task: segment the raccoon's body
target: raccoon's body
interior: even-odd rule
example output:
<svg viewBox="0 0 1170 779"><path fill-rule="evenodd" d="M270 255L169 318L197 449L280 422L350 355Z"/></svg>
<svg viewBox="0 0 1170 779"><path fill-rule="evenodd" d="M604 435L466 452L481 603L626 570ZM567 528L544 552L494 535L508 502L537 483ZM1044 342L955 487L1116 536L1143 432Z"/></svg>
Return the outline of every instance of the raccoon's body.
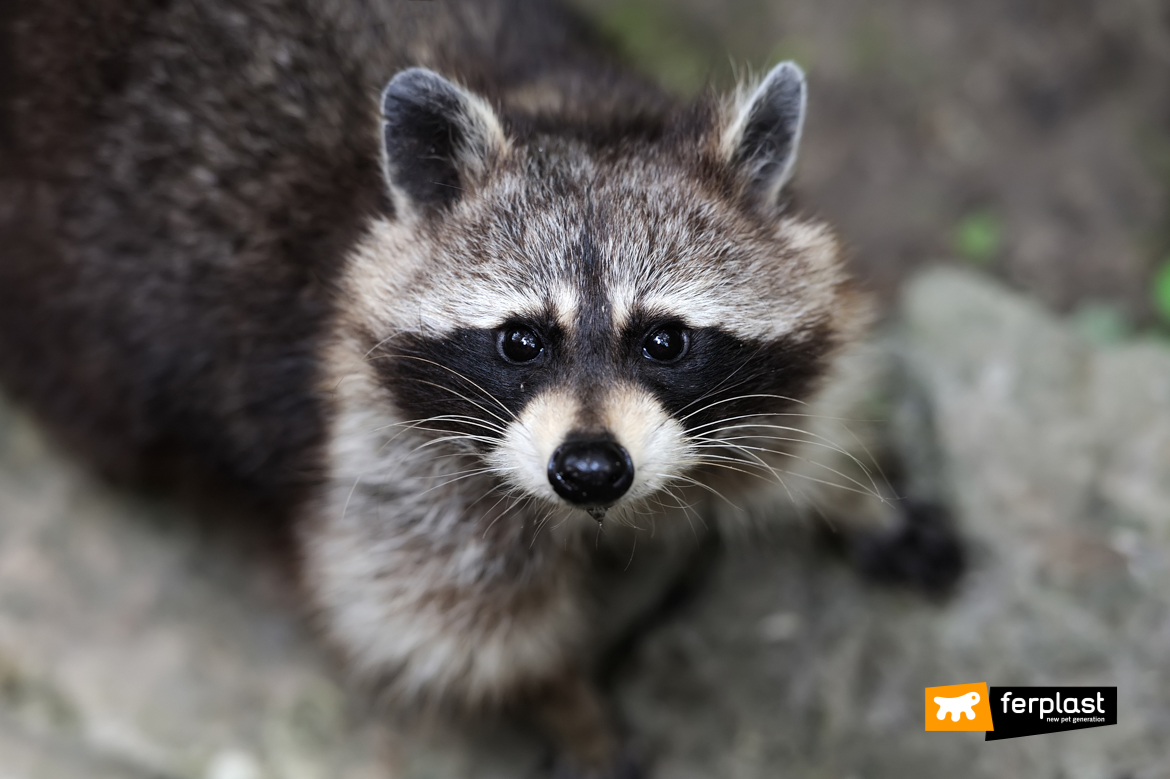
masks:
<svg viewBox="0 0 1170 779"><path fill-rule="evenodd" d="M361 670L384 678L400 697L478 706L527 701L581 765L613 765L616 746L587 682L588 606L580 590L581 540L624 524L663 533L726 513L723 497L760 508L815 500L828 472L848 479L813 405L837 358L865 324L865 305L846 277L837 242L826 225L795 212L784 189L795 158L806 99L803 74L789 63L732 97L681 103L622 67L579 19L555 5L517 0L460 3L357 0L149 3L52 1L7 7L0 39L0 141L0 369L7 385L110 472L137 476L193 470L224 479L297 518L307 584L327 634ZM889 509L875 490L851 508L857 516L880 516Z"/></svg>

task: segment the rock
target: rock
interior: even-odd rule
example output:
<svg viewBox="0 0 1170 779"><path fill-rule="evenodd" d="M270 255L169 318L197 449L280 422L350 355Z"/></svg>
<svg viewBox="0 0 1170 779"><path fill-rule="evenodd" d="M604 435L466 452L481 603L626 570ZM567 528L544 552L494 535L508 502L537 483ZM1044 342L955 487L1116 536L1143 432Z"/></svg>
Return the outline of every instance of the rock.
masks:
<svg viewBox="0 0 1170 779"><path fill-rule="evenodd" d="M350 705L290 603L287 581L200 533L192 517L172 506L105 488L48 447L28 419L0 406L0 777L7 779L58 779L132 777L176 779L370 779L387 776L378 729L349 714Z"/></svg>
<svg viewBox="0 0 1170 779"><path fill-rule="evenodd" d="M882 343L891 366L891 441L914 467L913 490L950 504L971 549L971 569L951 598L933 601L910 591L873 586L824 550L812 528L793 524L725 550L706 588L638 646L616 675L614 694L660 777L924 779L937 776L1139 778L1170 774L1170 665L1165 660L1170 628L1170 350L1151 342L1094 347L1036 304L980 277L938 269L910 283L890 334ZM434 727L423 740L369 713L342 684L297 611L287 578L232 545L202 532L190 516L170 504L105 488L46 446L30 422L6 406L0 409L0 778L47 779L82 776L192 779L349 778L459 779L532 776L542 754L532 735L499 726L461 735ZM996 684L1103 684L1119 686L1119 726L984 744L980 733L925 733L922 724L924 687L969 682Z"/></svg>

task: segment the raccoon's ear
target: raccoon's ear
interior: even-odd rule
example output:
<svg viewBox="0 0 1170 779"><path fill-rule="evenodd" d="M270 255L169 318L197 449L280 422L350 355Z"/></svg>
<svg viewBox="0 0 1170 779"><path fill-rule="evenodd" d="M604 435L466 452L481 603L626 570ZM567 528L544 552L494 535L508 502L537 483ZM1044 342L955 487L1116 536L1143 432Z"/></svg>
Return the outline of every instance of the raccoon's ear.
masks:
<svg viewBox="0 0 1170 779"><path fill-rule="evenodd" d="M401 212L416 214L430 212L449 206L461 196L469 185L484 173L491 157L504 149L506 139L495 113L485 100L463 89L428 69L416 67L398 72L383 90L381 102L384 175L397 209Z"/></svg>
<svg viewBox="0 0 1170 779"><path fill-rule="evenodd" d="M775 66L754 91L737 101L721 138L721 151L726 162L738 170L746 186L748 196L758 205L768 208L776 204L781 189L791 177L796 159L807 104L807 90L804 72L795 62L787 61Z"/></svg>

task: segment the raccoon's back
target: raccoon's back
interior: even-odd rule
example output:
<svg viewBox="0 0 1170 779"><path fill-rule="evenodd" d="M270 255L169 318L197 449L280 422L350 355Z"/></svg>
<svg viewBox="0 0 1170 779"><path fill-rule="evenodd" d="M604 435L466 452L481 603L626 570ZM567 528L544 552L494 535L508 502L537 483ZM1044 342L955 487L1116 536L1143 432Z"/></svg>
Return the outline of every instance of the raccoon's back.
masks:
<svg viewBox="0 0 1170 779"><path fill-rule="evenodd" d="M438 67L492 95L553 74L566 94L580 92L599 48L574 17L545 3L516 0L461 3L196 0L169 4L146 0L32 0L2 4L0 29L0 380L112 473L135 476L192 462L266 495L284 495L313 476L324 413L318 391L317 347L335 302L330 294L348 249L372 214L388 209L379 169L377 95L392 73L413 63Z"/></svg>

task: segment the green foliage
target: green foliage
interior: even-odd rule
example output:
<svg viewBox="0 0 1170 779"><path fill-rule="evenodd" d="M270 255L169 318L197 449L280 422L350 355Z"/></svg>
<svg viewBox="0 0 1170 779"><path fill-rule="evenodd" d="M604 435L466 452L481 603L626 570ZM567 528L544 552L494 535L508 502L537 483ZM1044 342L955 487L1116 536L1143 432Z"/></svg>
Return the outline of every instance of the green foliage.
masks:
<svg viewBox="0 0 1170 779"><path fill-rule="evenodd" d="M1156 309L1165 323L1170 324L1170 257L1166 257L1155 273L1152 286L1153 300Z"/></svg>
<svg viewBox="0 0 1170 779"><path fill-rule="evenodd" d="M628 0L609 4L601 10L599 21L604 29L615 38L623 50L639 65L668 86L682 93L693 93L699 90L713 71L720 69L720 63L714 61L711 53L683 23L683 15L668 10L663 4L649 0Z"/></svg>
<svg viewBox="0 0 1170 779"><path fill-rule="evenodd" d="M967 214L957 223L954 235L954 249L960 256L974 264L985 265L998 254L1002 243L1002 226L998 216L987 210L979 210Z"/></svg>

